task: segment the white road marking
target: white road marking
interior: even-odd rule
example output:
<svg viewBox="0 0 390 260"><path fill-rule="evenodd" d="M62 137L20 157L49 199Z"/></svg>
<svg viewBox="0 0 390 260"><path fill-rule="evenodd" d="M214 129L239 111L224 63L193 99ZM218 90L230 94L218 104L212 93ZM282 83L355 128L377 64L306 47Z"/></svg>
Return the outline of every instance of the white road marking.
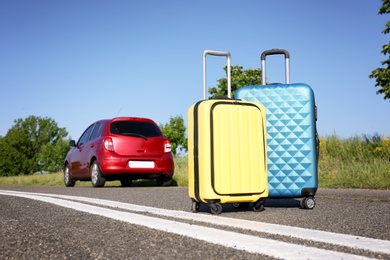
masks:
<svg viewBox="0 0 390 260"><path fill-rule="evenodd" d="M249 230L277 235L290 236L296 238L343 246L353 248L357 248L379 253L390 254L390 241L364 237L317 230L273 224L240 219L227 218L220 216L200 214L195 214L191 212L177 211L152 207L138 205L101 199L100 199L55 194L31 193L32 194L55 197L85 202L139 212L146 212L158 215L202 222L218 225L244 229Z"/></svg>
<svg viewBox="0 0 390 260"><path fill-rule="evenodd" d="M0 194L28 198L55 204L61 206L88 213L102 216L154 229L181 235L232 248L279 258L292 259L308 259L314 256L317 259L367 259L366 257L339 252L293 244L233 232L179 222L174 220L169 220L105 208L80 203L68 200L75 200L130 210L140 212L148 212L166 216L172 216L177 218L190 219L188 213L184 212L168 210L123 203L112 201L81 197L52 194L33 193L29 193L9 191L0 191ZM243 220L236 222L236 220L217 216L210 216L191 213L192 217L191 219L199 221L199 217L206 222L216 224L223 219L225 225L231 226L230 223L235 223L233 227L241 227L244 223L247 229L253 230L253 223L257 222ZM259 224L265 224L266 230L274 227L276 228L281 225L273 225L269 226L265 223ZM264 230L259 231L264 233Z"/></svg>

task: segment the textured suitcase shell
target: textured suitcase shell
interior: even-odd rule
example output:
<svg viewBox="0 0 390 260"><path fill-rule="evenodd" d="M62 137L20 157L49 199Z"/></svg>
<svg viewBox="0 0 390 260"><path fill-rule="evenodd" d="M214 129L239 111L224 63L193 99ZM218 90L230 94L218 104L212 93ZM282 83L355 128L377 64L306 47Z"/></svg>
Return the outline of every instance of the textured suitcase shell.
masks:
<svg viewBox="0 0 390 260"><path fill-rule="evenodd" d="M265 106L267 115L268 170L269 192L269 197L299 197L314 196L318 186L317 159L316 111L313 90L306 84L280 84L257 86L249 86L238 89L234 98L249 101L259 102Z"/></svg>

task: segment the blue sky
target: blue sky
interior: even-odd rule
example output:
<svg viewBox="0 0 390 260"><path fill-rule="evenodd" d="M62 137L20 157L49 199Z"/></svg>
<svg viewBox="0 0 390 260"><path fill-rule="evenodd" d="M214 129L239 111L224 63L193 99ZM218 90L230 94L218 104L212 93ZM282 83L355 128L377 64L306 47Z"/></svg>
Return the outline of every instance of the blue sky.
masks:
<svg viewBox="0 0 390 260"><path fill-rule="evenodd" d="M242 65L244 69L260 67L260 55L262 51L275 48L287 49L291 56L291 81L307 83L313 88L318 108L318 130L321 136L335 134L346 139L356 135L377 133L390 135L389 101L376 94L375 80L367 77L386 57L380 53L382 46L389 41L389 36L381 33L389 16L377 14L382 3L378 0L365 0L361 1L343 0L314 1L258 0L235 1L231 0L197 1L106 1L97 0L73 1L39 1L16 0L0 2L0 64L1 110L0 136L4 136L18 118L25 118L31 115L51 118L68 131L70 137L77 139L88 125L99 119L121 116L139 116L151 118L160 124L168 123L170 117L181 116L187 121L187 109L202 98L202 52L207 49L231 51L233 65ZM283 56L272 56L267 59L267 77L270 82L284 82ZM217 79L224 77L225 59L211 56L208 60L208 86L215 86Z"/></svg>

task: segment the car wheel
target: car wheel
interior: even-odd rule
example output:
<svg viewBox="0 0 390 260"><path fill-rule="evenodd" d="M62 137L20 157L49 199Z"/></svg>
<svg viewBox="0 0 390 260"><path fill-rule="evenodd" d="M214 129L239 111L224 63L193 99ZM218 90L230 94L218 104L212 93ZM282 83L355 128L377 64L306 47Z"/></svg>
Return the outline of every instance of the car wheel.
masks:
<svg viewBox="0 0 390 260"><path fill-rule="evenodd" d="M100 167L97 161L96 160L92 163L91 170L91 179L93 187L102 187L104 186L106 181L104 177L102 175L102 171L101 173Z"/></svg>
<svg viewBox="0 0 390 260"><path fill-rule="evenodd" d="M170 186L172 182L172 177L171 177L161 176L163 177L159 177L157 180L156 178L157 186Z"/></svg>
<svg viewBox="0 0 390 260"><path fill-rule="evenodd" d="M64 183L66 187L71 187L75 186L75 180L72 179L70 173L69 165L66 165L64 169Z"/></svg>

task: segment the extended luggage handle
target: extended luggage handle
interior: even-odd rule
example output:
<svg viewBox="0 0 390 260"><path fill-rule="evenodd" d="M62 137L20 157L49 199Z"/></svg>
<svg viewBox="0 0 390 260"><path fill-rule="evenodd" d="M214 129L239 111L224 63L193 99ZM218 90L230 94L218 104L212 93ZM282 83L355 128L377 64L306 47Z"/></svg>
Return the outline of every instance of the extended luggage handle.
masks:
<svg viewBox="0 0 390 260"><path fill-rule="evenodd" d="M220 56L226 56L227 58L227 84L228 94L228 98L231 98L231 57L230 52L221 51L211 50L205 50L203 54L203 93L204 93L203 98L205 101L207 92L206 71L206 57L207 55Z"/></svg>
<svg viewBox="0 0 390 260"><path fill-rule="evenodd" d="M283 54L285 57L285 80L286 84L289 84L290 82L290 55L288 51L283 49L271 49L273 50L268 50L263 52L261 55L261 60L262 80L262 84L265 85L266 85L266 56L271 55Z"/></svg>
<svg viewBox="0 0 390 260"><path fill-rule="evenodd" d="M286 80L286 84L290 84L290 66L289 62L290 58L290 55L288 51L283 49L271 49L273 50L268 50L263 52L261 55L262 78L262 84L265 85L266 75L266 68L265 64L266 56L271 55L283 54L285 57L285 66L286 76L285 74ZM320 139L317 130L316 125L315 123L315 133L316 144L317 164L319 159ZM315 111L315 122L317 121L317 106L314 107Z"/></svg>

